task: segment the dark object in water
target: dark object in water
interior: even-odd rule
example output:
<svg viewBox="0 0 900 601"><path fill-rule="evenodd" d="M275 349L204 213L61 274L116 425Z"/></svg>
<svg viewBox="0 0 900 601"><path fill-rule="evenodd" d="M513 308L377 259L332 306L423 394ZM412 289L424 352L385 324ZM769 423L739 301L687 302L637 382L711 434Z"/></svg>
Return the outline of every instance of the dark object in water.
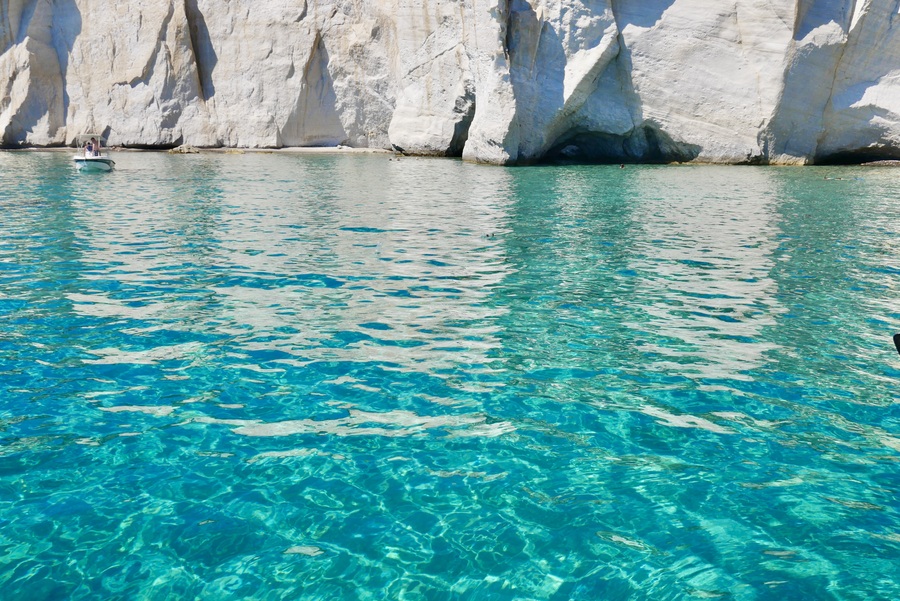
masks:
<svg viewBox="0 0 900 601"><path fill-rule="evenodd" d="M900 333L896 334L894 334L893 339L893 340L898 351L899 354L900 352Z"/></svg>

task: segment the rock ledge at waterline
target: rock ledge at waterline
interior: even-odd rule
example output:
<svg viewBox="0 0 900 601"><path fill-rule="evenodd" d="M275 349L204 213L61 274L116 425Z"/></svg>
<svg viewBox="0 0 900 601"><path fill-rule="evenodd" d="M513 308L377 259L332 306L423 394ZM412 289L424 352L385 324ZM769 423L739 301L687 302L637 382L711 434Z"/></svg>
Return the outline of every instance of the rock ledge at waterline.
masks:
<svg viewBox="0 0 900 601"><path fill-rule="evenodd" d="M559 155L582 160L803 164L813 162L900 158L900 19L896 0L357 0L132 0L124 4L79 0L0 0L0 142L4 147L65 145L81 132L105 131L111 145L273 148L339 145L400 149L411 154L457 156L494 164L524 163Z"/></svg>

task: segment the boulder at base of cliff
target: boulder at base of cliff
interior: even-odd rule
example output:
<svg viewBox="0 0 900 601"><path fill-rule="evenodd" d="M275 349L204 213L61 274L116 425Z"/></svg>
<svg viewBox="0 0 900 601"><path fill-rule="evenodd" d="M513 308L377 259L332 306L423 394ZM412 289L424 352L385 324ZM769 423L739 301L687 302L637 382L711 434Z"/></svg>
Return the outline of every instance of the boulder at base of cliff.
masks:
<svg viewBox="0 0 900 601"><path fill-rule="evenodd" d="M199 150L195 147L188 145L184 144L168 151L169 154L198 154Z"/></svg>

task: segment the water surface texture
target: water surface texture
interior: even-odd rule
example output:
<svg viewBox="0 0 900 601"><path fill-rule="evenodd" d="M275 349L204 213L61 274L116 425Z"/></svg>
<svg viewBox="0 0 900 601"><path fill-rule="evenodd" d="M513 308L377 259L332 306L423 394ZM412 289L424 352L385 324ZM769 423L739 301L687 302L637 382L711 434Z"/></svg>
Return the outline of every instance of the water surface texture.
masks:
<svg viewBox="0 0 900 601"><path fill-rule="evenodd" d="M84 599L561 600L800 599L875 600L900 598L900 359L890 337L900 329L900 181L894 169L830 168L567 166L506 169L382 155L209 154L185 156L119 153L113 174L76 174L66 153L4 153L0 155L0 587L3 600Z"/></svg>

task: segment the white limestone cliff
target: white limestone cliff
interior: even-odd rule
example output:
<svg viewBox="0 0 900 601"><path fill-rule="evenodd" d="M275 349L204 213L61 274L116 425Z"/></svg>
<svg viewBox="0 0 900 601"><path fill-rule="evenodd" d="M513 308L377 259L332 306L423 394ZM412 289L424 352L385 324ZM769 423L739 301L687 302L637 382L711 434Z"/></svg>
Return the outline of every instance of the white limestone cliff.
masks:
<svg viewBox="0 0 900 601"><path fill-rule="evenodd" d="M454 156L495 164L526 163L553 156L580 160L806 164L812 162L900 157L900 16L896 0L377 0L168 0L95 3L84 0L0 0L0 146L62 146L84 131L104 131L110 144L143 147L198 146L269 147L339 145L398 149L411 154Z"/></svg>

